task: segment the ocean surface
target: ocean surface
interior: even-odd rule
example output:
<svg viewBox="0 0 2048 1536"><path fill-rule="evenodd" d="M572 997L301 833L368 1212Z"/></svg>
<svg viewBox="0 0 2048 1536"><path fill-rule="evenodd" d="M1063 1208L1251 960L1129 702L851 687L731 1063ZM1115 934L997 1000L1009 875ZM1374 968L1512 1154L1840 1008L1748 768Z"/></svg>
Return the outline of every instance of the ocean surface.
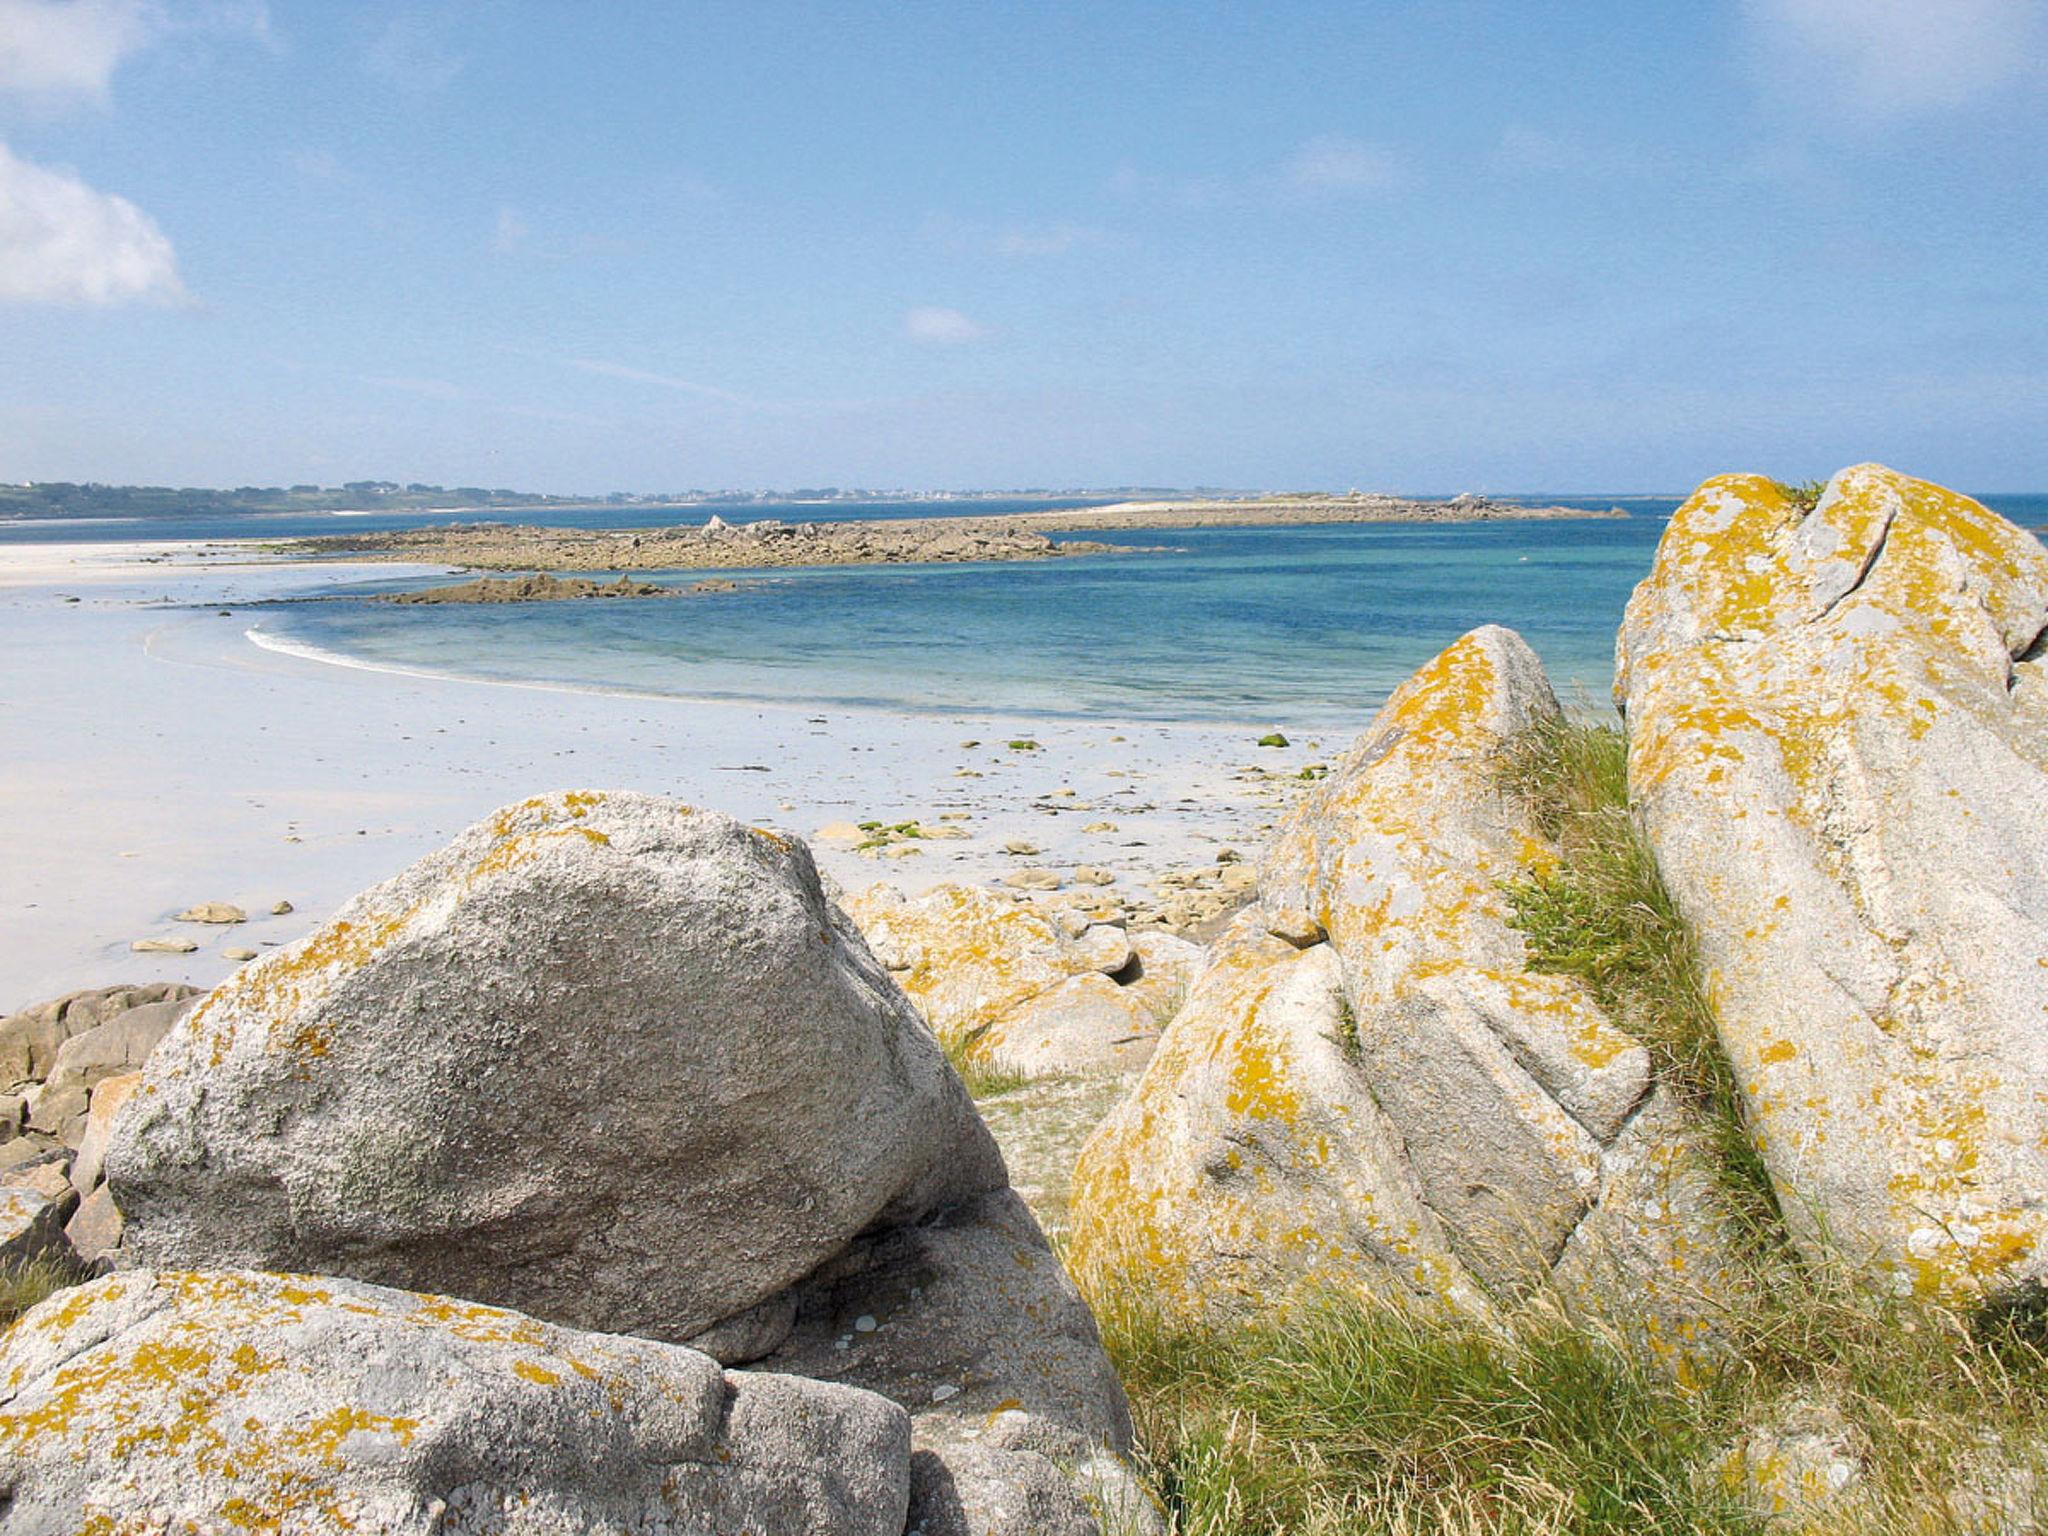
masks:
<svg viewBox="0 0 2048 1536"><path fill-rule="evenodd" d="M1166 550L1032 563L716 572L752 582L738 593L657 600L602 600L497 606L402 606L363 601L371 593L427 584L415 579L346 583L333 599L241 609L256 644L342 663L400 671L681 696L923 711L1238 723L1298 730L1354 730L1403 678L1465 630L1490 621L1519 629L1540 652L1565 702L1604 708L1611 680L1613 638L1629 593L1646 571L1675 499L1634 498L1623 520L1132 531L1088 536ZM213 518L203 534L149 523L69 527L71 539L286 536L301 529L252 529L249 519ZM747 507L747 518L932 515L933 503ZM2048 524L2048 496L1995 496L1985 501L2029 528ZM575 526L628 526L651 521L646 508L579 514ZM372 521L316 517L319 532ZM985 513L999 505L976 502L952 509ZM1613 497L1576 502L1605 509Z"/></svg>

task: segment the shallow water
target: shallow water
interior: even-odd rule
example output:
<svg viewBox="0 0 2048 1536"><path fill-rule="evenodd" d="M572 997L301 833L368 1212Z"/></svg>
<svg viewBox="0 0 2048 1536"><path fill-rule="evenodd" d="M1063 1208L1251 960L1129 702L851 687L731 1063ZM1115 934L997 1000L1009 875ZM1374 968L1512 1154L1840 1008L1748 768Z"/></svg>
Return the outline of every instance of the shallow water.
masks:
<svg viewBox="0 0 2048 1536"><path fill-rule="evenodd" d="M1646 572L1674 500L1635 499L1628 520L1131 531L1087 536L1171 548L1162 552L995 565L857 567L715 573L757 580L739 593L668 600L602 600L497 606L401 606L362 601L366 593L425 584L415 579L352 584L340 599L248 611L260 644L377 668L691 697L753 699L902 710L1274 724L1293 729L1356 728L1402 679L1465 630L1490 621L1519 629L1540 653L1564 699L1601 707L1611 686L1613 638L1631 589ZM2048 521L2048 497L1986 497L1987 503L2031 527ZM795 520L823 509L758 506L749 513ZM867 515L899 515L929 503L852 509ZM685 584L692 572L652 573Z"/></svg>

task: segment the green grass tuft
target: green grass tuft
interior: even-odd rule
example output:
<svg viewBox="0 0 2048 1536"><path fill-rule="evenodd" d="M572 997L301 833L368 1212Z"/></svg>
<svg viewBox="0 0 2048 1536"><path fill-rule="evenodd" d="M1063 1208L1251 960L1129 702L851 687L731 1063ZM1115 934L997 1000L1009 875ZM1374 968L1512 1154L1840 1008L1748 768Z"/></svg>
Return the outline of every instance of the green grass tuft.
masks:
<svg viewBox="0 0 2048 1536"><path fill-rule="evenodd" d="M0 1269L0 1329L9 1326L33 1307L57 1292L80 1283L83 1277L75 1267L48 1257L40 1257L17 1265Z"/></svg>
<svg viewBox="0 0 2048 1536"><path fill-rule="evenodd" d="M981 1101L1019 1090L1035 1080L1031 1075L976 1050L979 1034L971 1034L941 1041L944 1053L974 1100Z"/></svg>
<svg viewBox="0 0 2048 1536"><path fill-rule="evenodd" d="M1801 482L1777 482L1780 489L1793 504L1803 512L1811 512L1816 506L1827 485L1826 480L1808 480Z"/></svg>
<svg viewBox="0 0 2048 1536"><path fill-rule="evenodd" d="M1502 785L1528 803L1540 828L1560 849L1556 867L1505 884L1514 912L1510 920L1523 934L1532 970L1579 977L1613 1020L1650 1049L1659 1077L1691 1102L1711 1130L1726 1192L1750 1231L1772 1243L1783 1230L1775 1193L1748 1126L1734 1073L1720 1047L1695 939L1663 883L1653 853L1628 807L1626 735L1617 727L1563 717L1531 728L1506 747L1501 764Z"/></svg>

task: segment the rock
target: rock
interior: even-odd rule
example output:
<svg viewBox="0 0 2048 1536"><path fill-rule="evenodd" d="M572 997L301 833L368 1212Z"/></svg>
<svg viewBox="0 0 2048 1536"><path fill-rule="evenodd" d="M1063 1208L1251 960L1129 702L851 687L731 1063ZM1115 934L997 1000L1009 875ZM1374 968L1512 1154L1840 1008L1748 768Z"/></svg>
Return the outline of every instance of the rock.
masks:
<svg viewBox="0 0 2048 1536"><path fill-rule="evenodd" d="M280 899L273 904L270 909L272 915L288 915L295 911L293 903L288 900Z"/></svg>
<svg viewBox="0 0 2048 1536"><path fill-rule="evenodd" d="M178 1018L195 1006L191 997L146 1004L117 1013L110 1019L70 1038L59 1049L50 1071L45 1091L58 1091L75 1086L90 1089L105 1079L137 1070Z"/></svg>
<svg viewBox="0 0 2048 1536"><path fill-rule="evenodd" d="M253 1527L298 1532L376 1531L398 1536L491 1531L510 1536L736 1530L899 1536L911 1494L909 1426L902 1409L871 1393L783 1376L724 1372L708 1357L674 1345L578 1332L493 1308L333 1279L238 1272L125 1272L38 1305L0 1343L0 1373L8 1383L0 1440L9 1446L9 1526L19 1530Z"/></svg>
<svg viewBox="0 0 2048 1536"><path fill-rule="evenodd" d="M140 1071L104 1080L92 1093L85 1132L72 1164L70 1180L81 1197L89 1195L100 1182L114 1118L132 1097L141 1081Z"/></svg>
<svg viewBox="0 0 2048 1536"><path fill-rule="evenodd" d="M133 941L130 946L131 951L138 953L185 954L196 952L198 944L190 939L152 937Z"/></svg>
<svg viewBox="0 0 2048 1536"><path fill-rule="evenodd" d="M120 1245L123 1229L123 1219L108 1187L101 1183L81 1200L64 1228L64 1235L75 1257L84 1265L93 1266L108 1258Z"/></svg>
<svg viewBox="0 0 2048 1536"><path fill-rule="evenodd" d="M1129 935L1128 941L1135 963L1135 974L1119 973L1118 979L1141 1015L1156 1028L1162 1028L1180 1008L1208 961L1208 951L1202 946L1170 934L1154 931Z"/></svg>
<svg viewBox="0 0 2048 1536"><path fill-rule="evenodd" d="M237 962L243 962L257 958L259 952L255 950L246 948L229 948L222 951L223 958Z"/></svg>
<svg viewBox="0 0 2048 1536"><path fill-rule="evenodd" d="M1067 936L1056 918L978 887L942 886L911 899L883 884L849 901L848 909L878 956L897 978L942 1040L962 1041L986 1034L1018 1006L1076 976L1122 970L1131 954L1129 937L1109 925L1087 925L1078 938Z"/></svg>
<svg viewBox="0 0 2048 1536"><path fill-rule="evenodd" d="M90 1091L82 1084L54 1087L46 1085L35 1090L28 1096L29 1112L27 1124L29 1129L51 1135L61 1135L73 1117L86 1113Z"/></svg>
<svg viewBox="0 0 2048 1536"><path fill-rule="evenodd" d="M1260 870L1259 899L1231 922L1131 1097L1107 1118L1085 1148L1075 1175L1073 1257L1085 1275L1141 1268L1149 1287L1197 1312L1279 1307L1306 1282L1412 1305L1481 1311L1533 1292L1561 1291L1569 1303L1611 1315L1675 1357L1703 1348L1700 1291L1729 1273L1725 1226L1683 1116L1654 1098L1647 1050L1613 1025L1575 979L1531 972L1501 884L1554 857L1529 811L1497 786L1503 743L1558 711L1538 661L1517 635L1491 626L1468 634L1403 685L1327 780L1300 801ZM1646 1267L1664 1277L1655 1288L1633 1283Z"/></svg>
<svg viewBox="0 0 2048 1536"><path fill-rule="evenodd" d="M1087 834L1112 833L1119 830L1118 824L1113 821L1101 820L1084 825L1082 831Z"/></svg>
<svg viewBox="0 0 2048 1536"><path fill-rule="evenodd" d="M326 927L240 970L181 1021L149 1058L141 1088L114 1126L106 1172L128 1224L126 1247L140 1264L328 1271L510 1305L562 1322L681 1341L780 1292L873 1225L907 1221L1005 1183L1000 1157L935 1042L842 915L827 902L802 844L649 796L571 792L515 804L342 909Z"/></svg>
<svg viewBox="0 0 2048 1536"><path fill-rule="evenodd" d="M1133 1070L1143 1065L1156 1043L1158 1024L1131 993L1103 974L1093 972L1071 977L1004 1014L982 1038L982 1047L990 1059L1030 1075L1108 1070Z"/></svg>
<svg viewBox="0 0 2048 1536"><path fill-rule="evenodd" d="M1145 1536L1162 1528L1121 1457L1132 1441L1123 1392L1102 1352L1093 1319L1017 1195L1005 1189L940 1219L857 1242L844 1258L800 1291L796 1328L760 1367L876 1391L910 1408L915 1450L910 1528L935 1536L1035 1536L1068 1531L1077 1536ZM1123 1521L1094 1519L1090 1502Z"/></svg>
<svg viewBox="0 0 2048 1536"><path fill-rule="evenodd" d="M1012 872L1002 877L1002 884L1017 889L1031 891L1050 891L1059 889L1064 882L1056 871L1043 867L1029 866Z"/></svg>
<svg viewBox="0 0 2048 1536"><path fill-rule="evenodd" d="M1008 854L1026 857L1036 856L1044 852L1040 846L1028 840L1022 839L1013 839L1004 844L1003 851Z"/></svg>
<svg viewBox="0 0 2048 1536"><path fill-rule="evenodd" d="M0 1175L47 1160L66 1161L64 1150L50 1138L33 1134L25 1134L0 1145Z"/></svg>
<svg viewBox="0 0 2048 1536"><path fill-rule="evenodd" d="M0 1269L11 1269L43 1255L62 1243L64 1222L75 1202L75 1195L50 1196L27 1188L0 1187Z"/></svg>
<svg viewBox="0 0 2048 1536"><path fill-rule="evenodd" d="M1767 1422L1752 1427L1722 1455L1716 1469L1720 1481L1754 1517L1794 1531L1830 1529L1878 1529L1884 1521L1880 1508L1861 1495L1868 1442L1831 1403L1800 1401L1778 1407Z"/></svg>
<svg viewBox="0 0 2048 1536"><path fill-rule="evenodd" d="M175 920L205 924L239 924L247 921L247 914L242 908L225 902L209 901L184 909L175 915Z"/></svg>
<svg viewBox="0 0 2048 1536"><path fill-rule="evenodd" d="M1072 878L1076 884L1093 887L1103 887L1115 883L1116 877L1113 872L1092 865L1080 865L1073 870Z"/></svg>
<svg viewBox="0 0 2048 1536"><path fill-rule="evenodd" d="M1721 1031L1793 1234L1808 1252L1850 1254L1898 1289L1957 1300L2048 1276L2048 1149L2037 1131L2048 1086L2048 662L2048 555L2032 537L1969 499L1871 464L1838 473L1810 512L1760 476L1711 479L1673 517L1619 636L1617 693L1631 721L1630 788L1675 901L1698 935Z"/></svg>
<svg viewBox="0 0 2048 1536"><path fill-rule="evenodd" d="M59 1203L74 1192L61 1160L52 1160L27 1165L10 1171L0 1178L0 1187L33 1193Z"/></svg>
<svg viewBox="0 0 2048 1536"><path fill-rule="evenodd" d="M867 834L858 824L847 821L835 821L820 827L813 835L814 841L830 843L858 843L866 839Z"/></svg>

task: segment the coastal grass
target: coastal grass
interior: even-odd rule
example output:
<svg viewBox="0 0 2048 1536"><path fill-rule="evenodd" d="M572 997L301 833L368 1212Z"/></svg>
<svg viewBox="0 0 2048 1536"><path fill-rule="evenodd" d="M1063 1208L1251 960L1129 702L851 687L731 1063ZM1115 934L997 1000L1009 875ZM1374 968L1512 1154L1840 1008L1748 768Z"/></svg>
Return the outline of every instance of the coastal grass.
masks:
<svg viewBox="0 0 2048 1536"><path fill-rule="evenodd" d="M0 1328L7 1327L32 1308L58 1291L79 1283L81 1277L75 1268L48 1257L39 1257L0 1269Z"/></svg>
<svg viewBox="0 0 2048 1536"><path fill-rule="evenodd" d="M1764 1244L1775 1244L1783 1230L1776 1196L1752 1136L1734 1074L1719 1044L1695 938L1661 879L1652 850L1628 807L1626 734L1618 726L1565 716L1533 726L1505 746L1500 765L1500 782L1529 806L1541 831L1558 846L1558 862L1504 885L1514 913L1509 921L1523 933L1531 970L1577 976L1619 1026L1650 1049L1658 1078L1683 1095L1700 1114L1711 1135L1725 1191L1748 1230Z"/></svg>
<svg viewBox="0 0 2048 1536"><path fill-rule="evenodd" d="M1161 1304L1135 1271L1094 1277L1089 1291L1106 1344L1132 1399L1142 1467L1177 1536L1375 1536L1396 1532L1486 1533L1490 1536L1607 1536L1650 1531L1698 1536L1890 1532L1976 1536L2041 1529L2024 1504L2036 1480L2048 1491L2048 1354L2033 1331L1871 1291L1850 1269L1822 1267L1736 1297L1727 1359L1682 1380L1614 1334L1567 1316L1541 1296L1492 1323L1327 1294L1236 1324L1198 1319ZM1818 1431L1858 1466L1851 1484L1788 1523L1750 1485L1787 1469L1786 1439ZM1776 1441L1755 1431L1783 1425Z"/></svg>
<svg viewBox="0 0 2048 1536"><path fill-rule="evenodd" d="M1018 1091L1034 1081L1032 1076L977 1048L980 1037L977 1031L962 1035L941 1038L941 1045L947 1059L968 1090L971 1098L978 1102Z"/></svg>

